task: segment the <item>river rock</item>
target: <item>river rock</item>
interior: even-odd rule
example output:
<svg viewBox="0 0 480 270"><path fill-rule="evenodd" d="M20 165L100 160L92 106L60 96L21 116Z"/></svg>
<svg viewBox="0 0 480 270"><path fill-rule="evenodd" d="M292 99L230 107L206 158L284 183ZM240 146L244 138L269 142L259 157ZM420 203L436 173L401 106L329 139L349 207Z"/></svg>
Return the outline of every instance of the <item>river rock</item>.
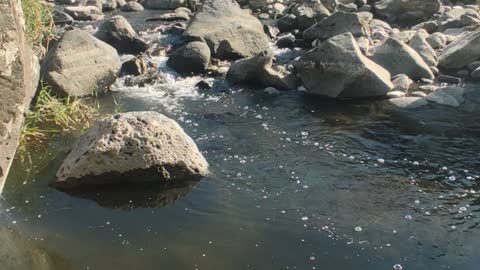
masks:
<svg viewBox="0 0 480 270"><path fill-rule="evenodd" d="M53 184L60 188L72 188L84 185L94 185L153 182L164 183L193 179L197 179L208 174L208 164L193 141L175 121L157 112L147 111L122 113L100 120L74 144L70 153L65 159L57 173L57 181Z"/></svg>
<svg viewBox="0 0 480 270"><path fill-rule="evenodd" d="M239 60L232 64L229 69L226 78L231 84L255 84L264 87L272 87L283 90L295 88L295 83L291 78L293 77L286 73L282 73L272 69L273 59L273 54L269 51L265 51L255 56Z"/></svg>
<svg viewBox="0 0 480 270"><path fill-rule="evenodd" d="M351 32L354 37L365 36L370 36L371 32L369 23L364 20L358 14L354 13L339 12L335 12L335 13L304 31L303 35L304 39L308 41L312 41L318 39L322 41L334 36L347 32Z"/></svg>
<svg viewBox="0 0 480 270"><path fill-rule="evenodd" d="M202 6L202 10L195 15L184 34L187 39L196 40L204 40L209 46L213 56L220 59L238 59L253 56L269 48L268 38L264 32L262 24L254 17L244 12L234 0L206 0Z"/></svg>
<svg viewBox="0 0 480 270"><path fill-rule="evenodd" d="M399 109L403 109L408 110L416 109L427 106L429 104L427 100L425 98L419 97L403 97L399 98L392 98L388 100L389 104L390 104Z"/></svg>
<svg viewBox="0 0 480 270"><path fill-rule="evenodd" d="M186 1L184 0L146 0L142 2L143 6L148 9L158 9L169 10L173 10L179 7L184 6Z"/></svg>
<svg viewBox="0 0 480 270"><path fill-rule="evenodd" d="M296 24L301 31L305 30L312 26L316 23L331 15L329 11L321 4L315 10L311 7L304 5L300 5L295 7L292 11L296 18Z"/></svg>
<svg viewBox="0 0 480 270"><path fill-rule="evenodd" d="M287 14L276 21L277 26L280 32L286 32L291 31L297 28L298 28L297 17L293 14Z"/></svg>
<svg viewBox="0 0 480 270"><path fill-rule="evenodd" d="M76 20L82 20L86 21L93 20L99 20L103 18L102 12L98 7L94 6L68 6L64 8L65 13L66 13Z"/></svg>
<svg viewBox="0 0 480 270"><path fill-rule="evenodd" d="M141 38L137 34L127 20L123 16L117 15L102 24L95 35L96 37L105 42L116 48L119 53L124 54L138 54L147 50L148 46L146 42Z"/></svg>
<svg viewBox="0 0 480 270"><path fill-rule="evenodd" d="M439 56L439 67L447 69L458 69L462 68L466 66L470 63L480 58L480 31L478 32L474 32L456 40L447 46Z"/></svg>
<svg viewBox="0 0 480 270"><path fill-rule="evenodd" d="M392 75L405 74L415 80L423 78L433 79L435 77L429 67L418 53L406 44L403 42L394 38L389 38L382 44L376 47L374 55L371 58L372 60L388 70Z"/></svg>
<svg viewBox="0 0 480 270"><path fill-rule="evenodd" d="M375 13L385 18L390 22L401 23L401 24L412 25L427 20L440 11L441 5L439 0L383 0L377 1L374 5Z"/></svg>
<svg viewBox="0 0 480 270"><path fill-rule="evenodd" d="M121 11L125 12L142 11L144 10L144 7L140 4L134 1L130 1L121 7Z"/></svg>
<svg viewBox="0 0 480 270"><path fill-rule="evenodd" d="M441 14L438 20L439 22L439 26L438 31L443 32L448 29L455 28L462 28L467 26L476 25L480 24L480 16L478 12L473 9L465 8L460 9L456 8Z"/></svg>
<svg viewBox="0 0 480 270"><path fill-rule="evenodd" d="M465 88L461 87L453 86L448 87L442 88L428 95L427 95L426 99L431 102L433 102L442 105L453 107L459 107L465 101L464 98Z"/></svg>
<svg viewBox="0 0 480 270"><path fill-rule="evenodd" d="M136 57L124 62L121 67L120 74L122 76L130 75L135 76L144 75L147 71L147 67L145 61L140 57Z"/></svg>
<svg viewBox="0 0 480 270"><path fill-rule="evenodd" d="M427 37L426 40L430 45L433 49L443 49L447 44L447 38L444 34L439 32L435 32Z"/></svg>
<svg viewBox="0 0 480 270"><path fill-rule="evenodd" d="M420 55L427 65L432 66L437 66L438 62L436 52L430 45L427 41L426 38L430 35L423 29L417 31L417 32L412 38L408 44L413 49Z"/></svg>
<svg viewBox="0 0 480 270"><path fill-rule="evenodd" d="M422 29L426 31L428 32L426 33L432 33L438 30L438 25L437 21L431 20L432 21L428 21L420 23L410 28L413 30L417 31Z"/></svg>
<svg viewBox="0 0 480 270"><path fill-rule="evenodd" d="M117 4L116 0L102 0L102 11L112 11L116 9L117 8Z"/></svg>
<svg viewBox="0 0 480 270"><path fill-rule="evenodd" d="M121 62L116 50L112 47L83 30L73 30L65 32L59 40L49 51L42 64L41 73L45 82L53 88L58 94L78 97L90 95L97 91L109 86L114 83L119 70L121 66Z"/></svg>
<svg viewBox="0 0 480 270"><path fill-rule="evenodd" d="M304 55L294 64L298 75L301 79L307 91L312 94L334 98L348 99L380 96L384 96L393 89L393 85L390 80L390 73L379 65L364 56L361 52L352 34L350 33L343 33L327 40L318 47L308 52Z"/></svg>
<svg viewBox="0 0 480 270"><path fill-rule="evenodd" d="M210 61L211 53L209 47L205 43L201 42L191 42L173 52L170 56L167 62L167 65L179 73L185 74L192 73L201 73L205 71L209 65Z"/></svg>
<svg viewBox="0 0 480 270"><path fill-rule="evenodd" d="M408 93L409 90L411 85L413 84L413 82L407 75L403 74L399 74L392 79L392 82L394 86L393 90L400 91L405 92L403 93Z"/></svg>

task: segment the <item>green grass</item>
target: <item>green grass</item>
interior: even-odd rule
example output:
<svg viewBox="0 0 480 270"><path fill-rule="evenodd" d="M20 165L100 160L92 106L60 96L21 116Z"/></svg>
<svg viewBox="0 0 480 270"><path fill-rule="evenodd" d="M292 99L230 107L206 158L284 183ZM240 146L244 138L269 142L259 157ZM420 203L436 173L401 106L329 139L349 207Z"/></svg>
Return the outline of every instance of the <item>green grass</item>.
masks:
<svg viewBox="0 0 480 270"><path fill-rule="evenodd" d="M24 14L25 20L25 32L28 39L31 43L36 44L41 44L44 42L48 43L55 35L53 19L53 9L45 1L41 0L22 0L22 9Z"/></svg>
<svg viewBox="0 0 480 270"><path fill-rule="evenodd" d="M46 140L51 136L57 134L63 134L78 131L83 131L89 128L94 121L100 116L99 112L98 103L92 100L79 99L67 97L62 99L53 95L50 87L44 83L40 83L40 89L36 99L36 103L26 115L19 148L20 153L26 153L28 145L33 142L42 142Z"/></svg>

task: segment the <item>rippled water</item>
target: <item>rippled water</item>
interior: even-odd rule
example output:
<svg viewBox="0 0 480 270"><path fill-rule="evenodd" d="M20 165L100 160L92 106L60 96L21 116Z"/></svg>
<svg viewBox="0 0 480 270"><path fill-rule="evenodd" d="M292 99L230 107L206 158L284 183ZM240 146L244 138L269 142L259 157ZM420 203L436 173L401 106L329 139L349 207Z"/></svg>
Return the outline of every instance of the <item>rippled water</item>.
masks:
<svg viewBox="0 0 480 270"><path fill-rule="evenodd" d="M193 87L199 78L179 79L170 74L166 83L142 88L117 85L114 95L122 111L155 110L174 118L197 143L210 164L212 173L197 183L187 183L167 190L154 186L124 187L87 193L67 194L48 187L75 137L57 138L35 148L30 168L18 160L14 165L1 199L0 260L4 269L50 269L57 270L80 269L329 269L341 270L364 269L452 269L475 270L480 268L480 178L480 92L477 85L466 86L474 90L462 108L433 107L413 112L398 112L386 110L382 102L338 102L313 98L302 92L286 92L279 95L266 95L261 90L233 88L219 80L213 90L201 91ZM111 99L108 95L101 104L110 111Z"/></svg>

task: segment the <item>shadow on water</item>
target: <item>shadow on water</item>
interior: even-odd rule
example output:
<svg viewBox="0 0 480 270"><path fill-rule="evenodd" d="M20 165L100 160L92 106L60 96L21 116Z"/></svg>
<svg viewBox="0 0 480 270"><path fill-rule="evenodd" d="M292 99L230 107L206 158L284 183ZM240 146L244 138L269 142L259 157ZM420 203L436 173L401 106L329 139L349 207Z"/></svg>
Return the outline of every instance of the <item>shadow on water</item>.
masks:
<svg viewBox="0 0 480 270"><path fill-rule="evenodd" d="M185 196L197 185L198 181L194 181L192 180L174 184L166 185L162 184L146 183L124 184L112 186L100 186L70 190L66 189L62 191L69 195L79 198L95 201L99 205L103 207L120 210L132 210L138 208L159 208L174 204L175 201Z"/></svg>

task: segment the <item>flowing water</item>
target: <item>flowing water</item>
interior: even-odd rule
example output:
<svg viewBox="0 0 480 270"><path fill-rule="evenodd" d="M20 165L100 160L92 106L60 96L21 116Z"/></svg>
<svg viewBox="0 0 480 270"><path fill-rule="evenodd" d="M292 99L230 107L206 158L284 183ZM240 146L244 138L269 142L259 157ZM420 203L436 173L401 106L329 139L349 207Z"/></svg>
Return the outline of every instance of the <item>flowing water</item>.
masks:
<svg viewBox="0 0 480 270"><path fill-rule="evenodd" d="M298 91L269 95L254 89L229 87L224 81L216 81L214 89L203 91L193 87L200 78L179 78L165 72L166 82L148 87L126 87L119 80L113 93L122 111L155 110L175 119L196 142L210 164L211 174L198 182L183 184L166 190L156 186L141 186L67 194L48 187L75 136L56 138L35 148L30 167L19 161L15 162L1 200L0 259L0 269L49 269L58 270L81 269L210 269L333 269L337 270L434 269L480 270L480 93L478 85L466 85L472 90L462 108L433 107L411 112L388 111L381 102L339 102L317 99ZM106 110L113 110L112 99L107 95L102 102Z"/></svg>

